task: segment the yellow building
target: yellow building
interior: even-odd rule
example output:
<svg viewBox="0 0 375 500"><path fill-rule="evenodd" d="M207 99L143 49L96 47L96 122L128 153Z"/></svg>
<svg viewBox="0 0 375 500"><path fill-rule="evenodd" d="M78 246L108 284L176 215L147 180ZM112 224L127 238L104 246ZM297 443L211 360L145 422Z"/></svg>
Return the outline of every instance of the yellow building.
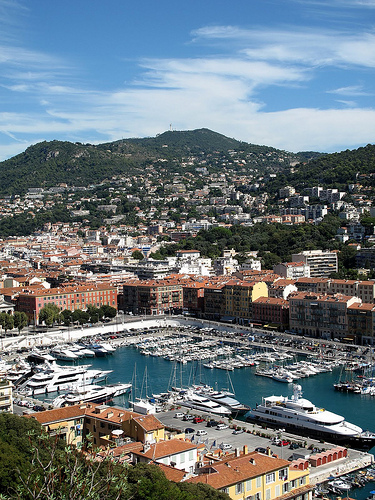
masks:
<svg viewBox="0 0 375 500"><path fill-rule="evenodd" d="M39 412L34 413L29 415L25 415L26 418L35 418L42 426L50 436L58 436L68 444L73 445L79 448L82 446L84 433L84 421L87 407L83 404L81 405L69 406L67 407Z"/></svg>
<svg viewBox="0 0 375 500"><path fill-rule="evenodd" d="M50 435L58 435L68 443L80 447L84 440L90 440L94 447L108 447L116 444L116 436L120 435L142 443L158 442L165 439L165 426L153 415L143 415L121 408L91 403L85 403L72 406L39 412L28 416L37 419Z"/></svg>
<svg viewBox="0 0 375 500"><path fill-rule="evenodd" d="M313 488L309 483L309 470L296 468L286 460L255 452L247 453L245 446L243 454L238 453L219 462L215 462L208 466L200 469L198 475L187 480L187 482L202 482L208 484L217 489L228 494L231 499L236 500L275 500L279 498L283 500L311 500L311 492Z"/></svg>
<svg viewBox="0 0 375 500"><path fill-rule="evenodd" d="M261 297L268 297L268 288L266 282L252 281L230 280L225 286L223 290L224 294L225 312L225 316L232 317L239 319L252 319L252 302Z"/></svg>

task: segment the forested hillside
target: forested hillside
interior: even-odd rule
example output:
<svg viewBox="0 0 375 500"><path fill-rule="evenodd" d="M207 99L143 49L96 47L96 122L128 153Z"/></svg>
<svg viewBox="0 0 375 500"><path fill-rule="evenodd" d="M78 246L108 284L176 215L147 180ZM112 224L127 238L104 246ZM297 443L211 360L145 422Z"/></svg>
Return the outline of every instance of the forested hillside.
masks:
<svg viewBox="0 0 375 500"><path fill-rule="evenodd" d="M24 194L30 187L49 187L64 183L70 186L86 186L108 180L141 175L146 167L151 165L165 170L167 177L170 173L194 171L197 166L203 164L219 171L224 161L233 160L234 154L251 156L251 161L245 170L255 168L261 172L267 172L268 168L281 170L293 162L299 161L304 157L269 147L253 145L231 139L207 129L179 132L170 131L153 138L137 139L127 139L99 145L95 145L55 141L39 143L30 147L23 153L0 163L0 194ZM187 162L182 168L182 162Z"/></svg>

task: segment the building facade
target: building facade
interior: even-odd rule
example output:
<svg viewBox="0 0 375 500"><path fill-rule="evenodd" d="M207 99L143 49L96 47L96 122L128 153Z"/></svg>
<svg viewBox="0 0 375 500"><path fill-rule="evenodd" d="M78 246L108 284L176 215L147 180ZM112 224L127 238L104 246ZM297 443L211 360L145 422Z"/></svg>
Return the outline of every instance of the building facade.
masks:
<svg viewBox="0 0 375 500"><path fill-rule="evenodd" d="M343 339L347 337L349 332L347 311L349 306L356 303L361 303L361 300L357 297L346 296L341 294L330 295L299 292L289 296L289 321L290 329L296 333L324 339Z"/></svg>
<svg viewBox="0 0 375 500"><path fill-rule="evenodd" d="M310 277L329 277L333 273L338 271L338 258L336 252L317 250L311 250L309 251L304 251L298 254L292 254L292 261L297 262L303 262L310 266Z"/></svg>
<svg viewBox="0 0 375 500"><path fill-rule="evenodd" d="M16 310L21 311L26 313L30 322L38 322L39 314L41 309L48 304L55 304L61 311L66 309L72 311L77 309L86 310L89 305L100 307L104 305L108 305L117 309L117 289L108 285L76 285L58 288L41 289L26 291L20 293L17 301Z"/></svg>

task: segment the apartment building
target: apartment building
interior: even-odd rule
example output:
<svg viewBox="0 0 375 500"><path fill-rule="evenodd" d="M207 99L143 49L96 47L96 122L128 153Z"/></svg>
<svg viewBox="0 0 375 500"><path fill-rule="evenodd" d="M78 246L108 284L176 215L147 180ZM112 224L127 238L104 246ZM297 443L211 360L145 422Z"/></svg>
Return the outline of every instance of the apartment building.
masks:
<svg viewBox="0 0 375 500"><path fill-rule="evenodd" d="M300 261L302 262L292 262L280 263L274 266L273 269L274 272L284 278L293 279L298 279L302 277L310 277L310 268L309 264L304 263L306 262Z"/></svg>
<svg viewBox="0 0 375 500"><path fill-rule="evenodd" d="M204 307L205 283L201 282L197 282L193 281L182 285L183 295L183 311L193 315L198 316L202 315Z"/></svg>
<svg viewBox="0 0 375 500"><path fill-rule="evenodd" d="M250 281L231 280L225 284L223 291L223 297L226 316L235 318L240 323L245 323L252 318L252 305L255 300L260 297L268 297L268 288L266 283L262 282Z"/></svg>
<svg viewBox="0 0 375 500"><path fill-rule="evenodd" d="M218 490L228 494L231 499L236 500L250 499L255 500L288 499L311 500L313 487L309 483L309 470L304 468L298 468L286 460L255 452L246 452L248 447L244 446L244 452L234 454L224 460L214 462L210 465L198 469L198 475L186 480L191 483L206 483Z"/></svg>
<svg viewBox="0 0 375 500"><path fill-rule="evenodd" d="M252 302L252 319L254 323L260 324L283 331L289 328L289 302L281 298L271 297L260 297Z"/></svg>
<svg viewBox="0 0 375 500"><path fill-rule="evenodd" d="M348 319L348 338L352 340L354 344L363 345L374 345L375 341L374 333L375 331L375 305L372 303L354 303L348 307L347 311Z"/></svg>
<svg viewBox="0 0 375 500"><path fill-rule="evenodd" d="M333 294L338 293L359 297L363 302L372 303L375 301L375 281L347 280L320 278L299 278L295 284L299 291L310 291L316 293Z"/></svg>
<svg viewBox="0 0 375 500"><path fill-rule="evenodd" d="M123 286L123 305L124 311L138 314L155 315L169 313L177 313L182 312L183 306L183 293L182 286L178 280L168 279L163 280L150 280L146 281L132 282Z"/></svg>
<svg viewBox="0 0 375 500"><path fill-rule="evenodd" d="M99 285L75 285L57 288L43 289L25 290L19 293L17 301L16 309L26 313L30 322L38 322L39 314L41 309L48 304L54 304L62 310L66 309L73 311L77 309L86 310L89 305L100 307L104 305L108 305L117 309L117 288L111 286L106 284Z"/></svg>
<svg viewBox="0 0 375 500"><path fill-rule="evenodd" d="M318 250L312 250L308 251L304 251L298 254L292 254L292 262L303 262L310 266L310 277L328 277L334 272L338 272L338 263L337 252L326 251Z"/></svg>
<svg viewBox="0 0 375 500"><path fill-rule="evenodd" d="M115 445L118 440L118 436L125 436L134 442L144 443L157 442L165 439L165 426L153 415L143 415L118 407L112 407L102 404L84 403L26 415L29 418L35 418L44 428L49 435L58 436L68 444L72 444L78 447L83 446L85 440L89 440L94 447Z"/></svg>
<svg viewBox="0 0 375 500"><path fill-rule="evenodd" d="M349 332L347 311L349 306L356 303L361 303L361 299L340 294L329 295L323 294L316 294L309 292L298 292L289 296L289 321L290 329L298 333L314 337L329 339L337 338L342 339L346 338Z"/></svg>
<svg viewBox="0 0 375 500"><path fill-rule="evenodd" d="M208 319L217 320L225 316L225 308L224 291L225 283L221 282L219 283L210 283L205 285L204 292L204 317Z"/></svg>

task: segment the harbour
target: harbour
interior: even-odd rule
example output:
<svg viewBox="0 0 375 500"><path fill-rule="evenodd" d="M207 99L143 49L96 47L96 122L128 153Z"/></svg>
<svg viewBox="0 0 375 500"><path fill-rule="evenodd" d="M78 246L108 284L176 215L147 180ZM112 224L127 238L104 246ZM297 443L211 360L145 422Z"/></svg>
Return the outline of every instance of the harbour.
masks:
<svg viewBox="0 0 375 500"><path fill-rule="evenodd" d="M254 343L251 339L238 337L238 342L229 335L225 341L225 335L219 338L213 338L207 331L197 343L206 342L204 349L212 352L221 348L218 360L254 359L260 352L264 358L261 362L244 364L231 370L226 370L219 367L205 367L203 362L199 361L203 348L194 355L195 349L187 347L190 357L184 356L179 359L170 359L166 356L156 355L154 351L162 346L177 344L181 356L184 350L181 346L189 344L183 340L182 329L165 328L156 332L152 329L145 328L142 333L136 332L129 336L116 332L110 341L114 348L112 355L77 359L70 362L60 360L59 364L69 366L90 364L92 369L108 373L106 383L111 384L132 382L132 395L123 395L113 400L110 404L121 406L128 406L130 397L148 397L165 392L170 388L172 380L179 386L184 387L194 384L204 384L218 390L225 389L235 391L236 399L252 408L266 396L277 395L289 396L292 392L292 384L278 381L269 377L256 377L256 372L269 366L269 362L281 363L285 366L302 360L306 361L312 349L308 348L309 341L299 351L299 355L283 360L269 360L269 355L291 351L286 347L279 349L264 341ZM375 402L370 395L334 391L334 385L339 379L342 372L341 354L335 350L333 356L326 356L337 363L328 371L307 375L300 380L304 397L313 401L315 405L325 408L344 416L347 421L355 423L365 429L373 430L372 410ZM327 480L327 477L340 476L369 465L369 455L356 450L350 450L350 460L336 464L325 471L311 469L311 480L318 483ZM287 456L287 451L273 446L270 436L275 436L275 431L250 424L245 424L242 418L237 421L235 417L231 422L231 428L228 437L229 443L236 439L233 446L242 444L248 436L241 435L237 436L232 435L233 426L243 426L250 430L250 447L255 444L254 438L273 449L275 453ZM362 488L356 488L350 491L350 497L362 500L368 496L367 486L371 487L370 491L375 488L371 480ZM158 417L164 423L170 422L172 410L158 413ZM301 439L288 432L284 432L282 437L291 441ZM53 401L52 395L48 394L43 398L48 405ZM136 366L137 380L133 380ZM146 344L149 348L149 352L144 353ZM259 436L255 437L254 431L259 430ZM202 413L191 409L191 413ZM179 422L183 429L185 423ZM190 410L186 408L181 409L185 412ZM173 419L172 424L178 423Z"/></svg>

